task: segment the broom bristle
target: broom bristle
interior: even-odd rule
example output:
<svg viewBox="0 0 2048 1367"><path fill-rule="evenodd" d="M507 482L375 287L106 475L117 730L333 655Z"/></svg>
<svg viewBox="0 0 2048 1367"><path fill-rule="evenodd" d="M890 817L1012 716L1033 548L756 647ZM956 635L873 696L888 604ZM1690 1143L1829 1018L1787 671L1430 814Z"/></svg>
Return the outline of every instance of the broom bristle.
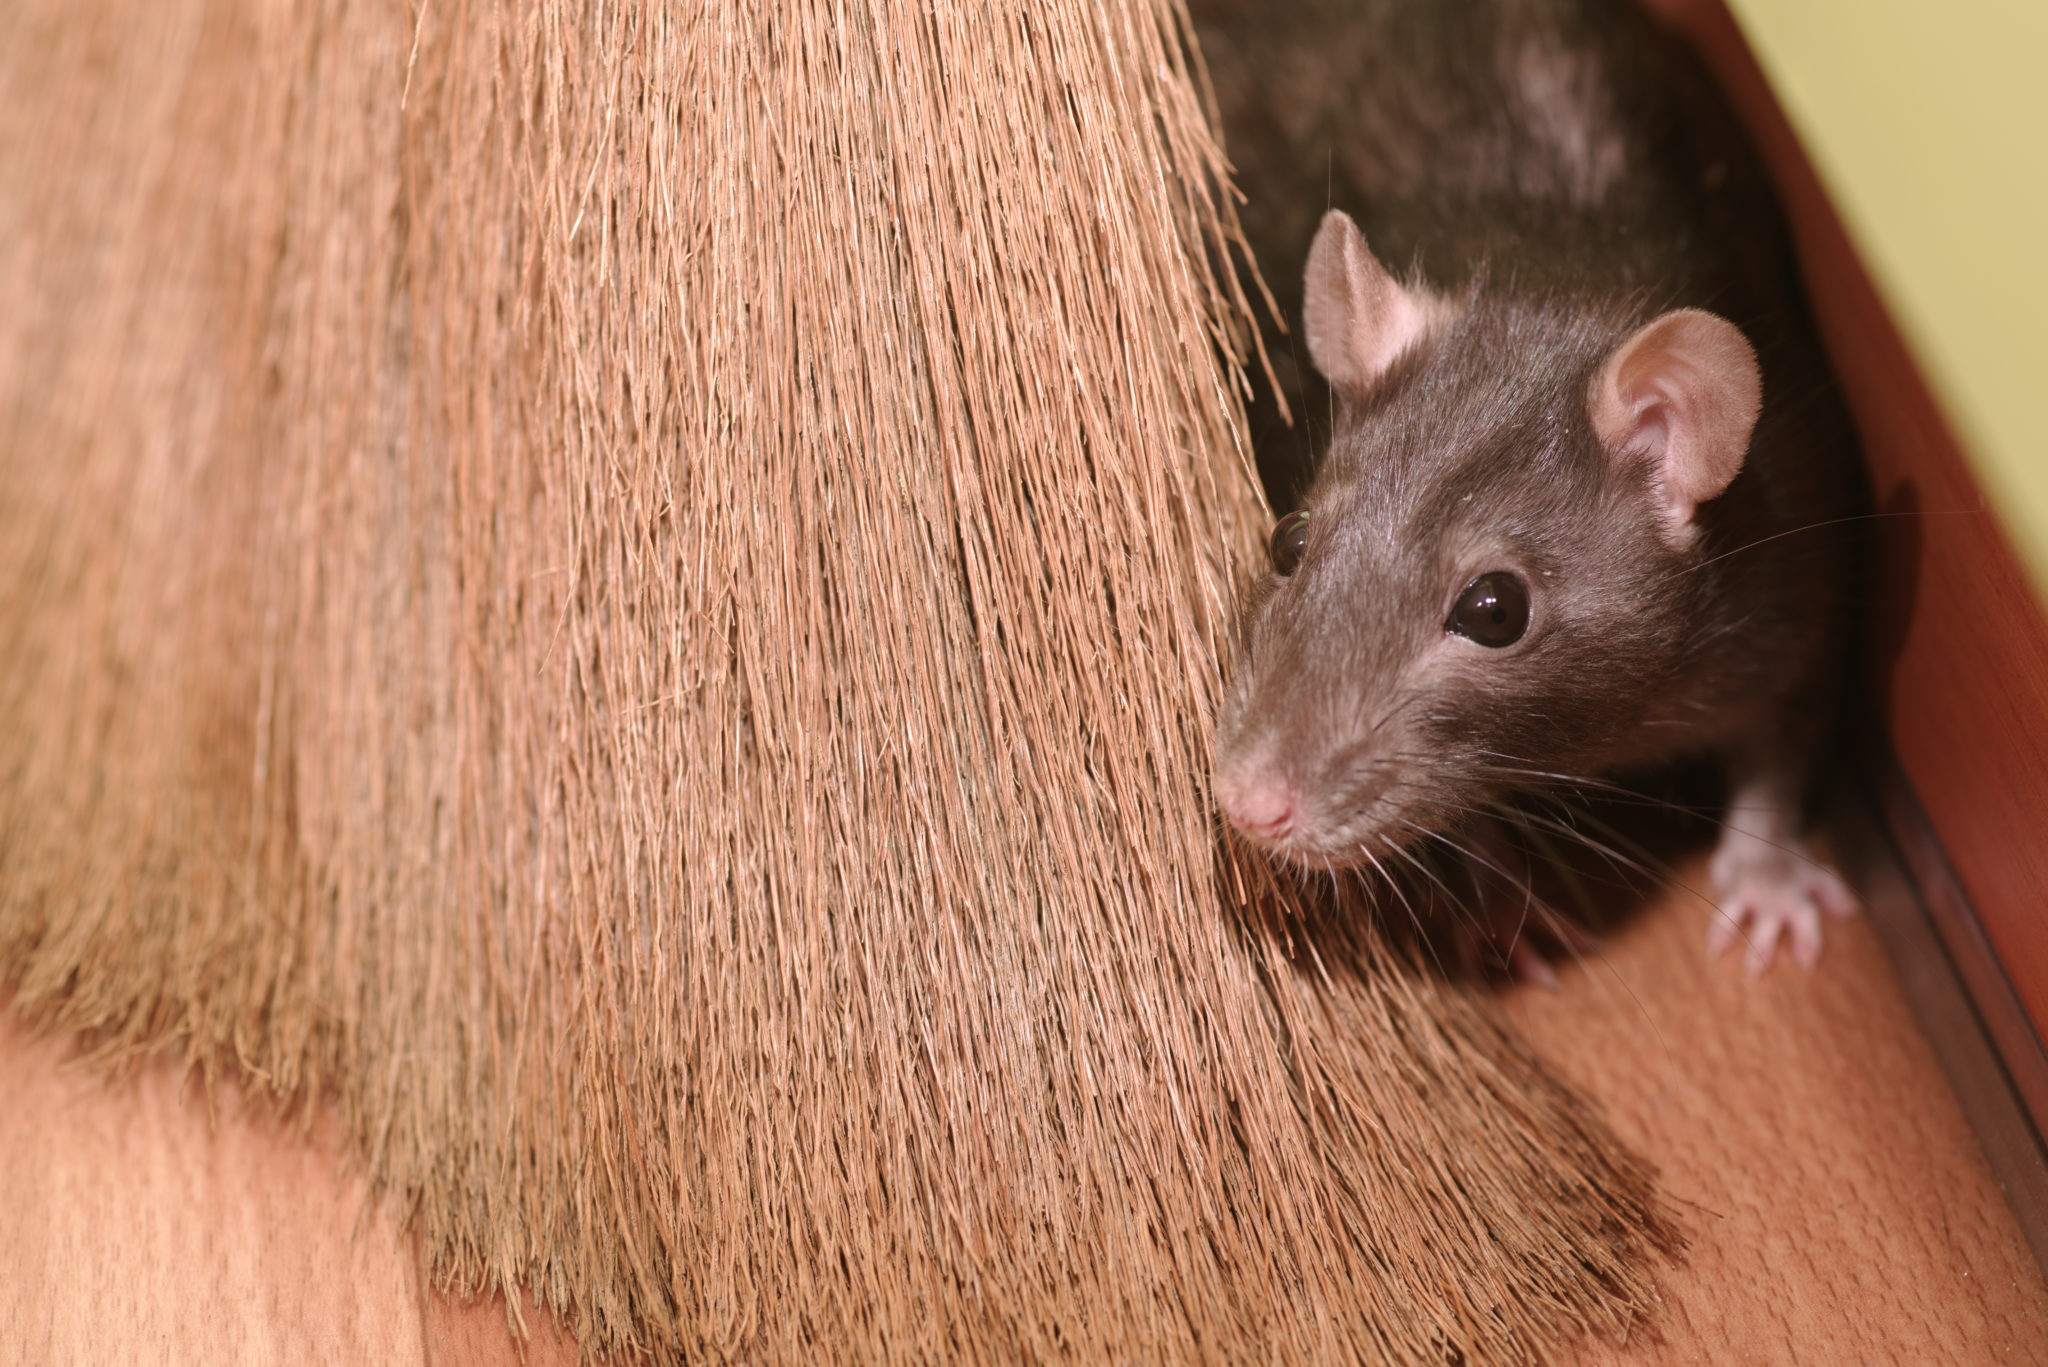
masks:
<svg viewBox="0 0 2048 1367"><path fill-rule="evenodd" d="M20 0L0 11L0 784L0 971L20 1012L124 1055L170 1043L285 1097L327 1103L451 1290L531 1289L598 1354L640 1348L661 1361L1548 1361L1573 1332L1625 1333L1654 1303L1653 1251L1674 1244L1645 1172L1468 994L1407 966L1366 919L1304 909L1262 863L1218 842L1204 777L1231 599L1265 524L1239 408L1247 304L1226 259L1234 223L1178 0L949 7L910 3L292 5Z"/></svg>

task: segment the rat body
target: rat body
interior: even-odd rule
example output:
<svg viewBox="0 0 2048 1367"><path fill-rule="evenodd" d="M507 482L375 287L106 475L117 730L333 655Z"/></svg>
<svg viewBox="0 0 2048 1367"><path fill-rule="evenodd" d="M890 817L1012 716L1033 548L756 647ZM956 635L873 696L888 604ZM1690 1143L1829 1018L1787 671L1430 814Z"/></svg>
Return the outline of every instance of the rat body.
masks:
<svg viewBox="0 0 2048 1367"><path fill-rule="evenodd" d="M1848 914L1853 895L1803 844L1803 807L1817 753L1828 736L1846 651L1860 486L1850 431L1806 317L1783 224L1741 133L1691 59L1629 6L1586 0L1364 0L1357 136L1370 142L1367 202L1325 216L1309 254L1303 312L1308 352L1337 400L1332 443L1303 505L1275 528L1273 573L1255 590L1220 723L1215 792L1228 819L1283 858L1314 868L1383 864L1421 840L1471 836L1516 789L1586 780L1711 754L1725 761L1732 796L1710 877L1719 904L1709 949L1747 937L1752 971L1766 966L1781 935L1806 965L1819 955L1821 913Z"/></svg>

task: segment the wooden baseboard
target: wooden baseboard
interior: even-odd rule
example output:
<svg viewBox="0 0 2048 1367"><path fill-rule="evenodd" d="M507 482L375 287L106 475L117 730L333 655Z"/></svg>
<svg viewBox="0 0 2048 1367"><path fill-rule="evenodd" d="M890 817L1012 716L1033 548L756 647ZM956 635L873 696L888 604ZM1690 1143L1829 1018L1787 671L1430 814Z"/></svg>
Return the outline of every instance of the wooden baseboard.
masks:
<svg viewBox="0 0 2048 1367"><path fill-rule="evenodd" d="M2048 1055L1901 768L1883 741L1874 738L1865 749L1862 784L1836 798L1828 820L1843 861L1866 899L1868 914L1917 1018L1952 1086L1990 1167L2038 1263L2048 1273L2048 1120Z"/></svg>

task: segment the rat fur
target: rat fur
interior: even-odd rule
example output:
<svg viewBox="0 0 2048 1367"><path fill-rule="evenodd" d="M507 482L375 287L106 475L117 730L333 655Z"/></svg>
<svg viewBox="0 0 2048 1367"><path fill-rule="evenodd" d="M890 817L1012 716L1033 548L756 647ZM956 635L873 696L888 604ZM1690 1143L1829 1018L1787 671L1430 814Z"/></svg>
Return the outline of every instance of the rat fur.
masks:
<svg viewBox="0 0 2048 1367"><path fill-rule="evenodd" d="M1726 763L1731 799L1710 874L1718 906L1709 948L1747 937L1752 971L1766 967L1781 936L1809 966L1821 948L1821 913L1848 914L1855 898L1805 844L1803 808L1846 658L1860 488L1851 434L1807 318L1785 230L1753 154L1691 56L1629 6L1584 0L1367 0L1350 22L1356 60L1370 69L1351 111L1371 193L1324 218L1310 252L1303 307L1307 349L1336 399L1332 441L1299 512L1291 558L1254 589L1219 729L1216 795L1227 818L1278 856L1313 869L1388 863L1418 841L1478 839L1488 811L1521 788L1604 777L1710 754ZM1527 627L1507 645L1487 645L1455 628L1461 596L1488 574L1526 591Z"/></svg>

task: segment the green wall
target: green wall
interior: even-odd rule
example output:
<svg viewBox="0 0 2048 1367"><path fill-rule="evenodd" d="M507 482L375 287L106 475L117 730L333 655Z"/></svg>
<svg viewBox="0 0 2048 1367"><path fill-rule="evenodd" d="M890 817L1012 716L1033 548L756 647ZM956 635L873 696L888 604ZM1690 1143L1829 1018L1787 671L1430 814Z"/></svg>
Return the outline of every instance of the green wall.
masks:
<svg viewBox="0 0 2048 1367"><path fill-rule="evenodd" d="M1729 0L1733 9L1951 420L1994 506L2033 575L2038 595L2048 586L2048 208L2048 0Z"/></svg>

